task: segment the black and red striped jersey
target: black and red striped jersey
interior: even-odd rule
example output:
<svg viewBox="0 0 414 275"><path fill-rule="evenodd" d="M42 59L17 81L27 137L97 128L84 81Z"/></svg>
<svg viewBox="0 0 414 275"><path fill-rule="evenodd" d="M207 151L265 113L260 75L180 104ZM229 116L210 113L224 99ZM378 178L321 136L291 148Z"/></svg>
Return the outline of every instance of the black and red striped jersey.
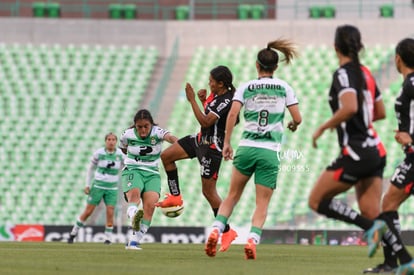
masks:
<svg viewBox="0 0 414 275"><path fill-rule="evenodd" d="M346 121L342 122L337 128L338 142L341 147L352 146L365 147L370 146L368 147L376 146L376 141L369 129L372 120L372 116L368 107L367 103L364 99L364 89L366 89L366 83L362 77L360 66L352 62L348 62L336 70L333 76L333 80L329 94L329 102L332 112L335 113L340 107L340 98L343 93L352 92L356 94L358 101L358 109L356 114Z"/></svg>
<svg viewBox="0 0 414 275"><path fill-rule="evenodd" d="M399 94L396 99L395 104L395 110L397 118L398 124L398 130L403 131L409 133L414 141L414 73L412 73L407 75L403 82L402 87Z"/></svg>

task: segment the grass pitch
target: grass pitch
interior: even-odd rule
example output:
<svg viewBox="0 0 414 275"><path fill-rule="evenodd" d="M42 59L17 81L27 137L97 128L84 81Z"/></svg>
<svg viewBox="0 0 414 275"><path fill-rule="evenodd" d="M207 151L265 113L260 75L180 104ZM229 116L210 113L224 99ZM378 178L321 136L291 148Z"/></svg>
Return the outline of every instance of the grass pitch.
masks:
<svg viewBox="0 0 414 275"><path fill-rule="evenodd" d="M218 252L215 258L210 258L204 254L204 246L200 244L142 244L142 251L125 250L122 244L114 244L109 246L99 243L75 243L71 245L64 243L51 242L47 243L11 242L0 242L0 274L37 274L41 275L52 274L101 274L115 274L154 275L158 274L167 275L183 275L250 274L281 274L285 275L294 274L319 275L328 274L362 274L362 270L380 263L383 259L381 250L371 259L367 257L367 247L349 246L311 246L262 244L257 247L257 260L244 260L244 250L242 245L234 245L226 252Z"/></svg>

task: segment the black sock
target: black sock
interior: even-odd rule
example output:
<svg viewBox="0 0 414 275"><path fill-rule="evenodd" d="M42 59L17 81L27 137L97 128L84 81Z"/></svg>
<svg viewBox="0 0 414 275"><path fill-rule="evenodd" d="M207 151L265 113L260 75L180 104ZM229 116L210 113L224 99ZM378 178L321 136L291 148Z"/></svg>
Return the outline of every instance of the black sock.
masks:
<svg viewBox="0 0 414 275"><path fill-rule="evenodd" d="M397 267L398 265L397 261L397 257L390 246L383 240L382 242L384 258L384 264L385 264L392 267ZM398 212L394 211L390 211L389 213L388 211L388 216L393 220L394 226L398 232L399 234L400 232L400 228L399 217Z"/></svg>
<svg viewBox="0 0 414 275"><path fill-rule="evenodd" d="M317 210L318 213L326 215L327 217L343 221L352 224L356 225L365 230L369 229L373 225L373 221L370 220L362 216L356 211L344 203L339 200L333 199L323 199L320 203Z"/></svg>
<svg viewBox="0 0 414 275"><path fill-rule="evenodd" d="M175 196L176 196L180 195L179 182L178 177L178 173L177 169L170 171L166 171L167 176L168 180L168 186L171 194Z"/></svg>
<svg viewBox="0 0 414 275"><path fill-rule="evenodd" d="M396 255L400 261L400 264L404 264L410 262L412 259L411 255L409 254L404 245L402 241L399 233L397 229L394 224L393 217L395 218L395 211L392 211L388 212L384 212L379 215L378 219L380 219L386 222L388 226L389 230L384 234L383 238L387 244L393 251Z"/></svg>

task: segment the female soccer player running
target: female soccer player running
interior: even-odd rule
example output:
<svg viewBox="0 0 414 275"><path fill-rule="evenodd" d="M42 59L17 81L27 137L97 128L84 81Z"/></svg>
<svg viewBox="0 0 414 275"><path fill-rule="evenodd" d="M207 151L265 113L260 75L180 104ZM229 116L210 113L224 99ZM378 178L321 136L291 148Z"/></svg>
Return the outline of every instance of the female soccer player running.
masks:
<svg viewBox="0 0 414 275"><path fill-rule="evenodd" d="M382 208L382 213L379 218L385 220L391 232L384 235L385 240L392 243L386 247L393 249L394 255L384 249L385 263L394 267L399 259L400 266L397 270L397 274L414 274L414 262L404 247L398 233L400 225L398 211L399 207L410 195L414 194L414 148L413 144L414 138L414 111L412 107L414 103L414 39L410 38L402 39L397 45L395 52L395 64L398 71L403 77L403 81L402 88L395 102L395 108L398 124L398 128L395 135L395 140L402 145L405 154L405 158L397 167L391 179L391 183L383 199ZM393 235L396 238L392 239Z"/></svg>
<svg viewBox="0 0 414 275"><path fill-rule="evenodd" d="M309 199L309 206L315 211L328 217L356 225L365 230L365 234L368 244L368 254L370 258L374 255L383 236L385 241L396 253L401 255L404 263L410 262L411 258L404 247L392 221L386 213L382 213L374 220L363 216L343 202L334 198L338 194L344 192L356 184L362 184L365 188L365 195L358 199L360 204L377 206L377 189L381 182L377 180L381 175L384 166L375 136L370 127L369 112L368 104L364 101L365 78L359 62L358 53L362 48L360 32L356 27L347 25L337 27L335 37L335 50L341 67L335 71L329 97L333 116L319 127L313 135L313 144L316 148L316 142L326 129L337 128L339 146L341 150L341 154L320 176L312 190Z"/></svg>
<svg viewBox="0 0 414 275"><path fill-rule="evenodd" d="M161 185L159 170L160 155L162 148L162 143L164 140L172 144L178 139L168 131L157 126L154 122L151 114L148 110L142 109L137 112L134 118L134 126L126 130L122 135L120 139L120 147L127 156L125 163L126 166L122 173L122 184L125 200L128 202L127 215L130 220L132 229L132 233L125 249L140 250L139 242L147 231L149 229L156 204L160 197ZM142 199L143 205L143 210L137 209Z"/></svg>
<svg viewBox="0 0 414 275"><path fill-rule="evenodd" d="M250 81L242 85L236 90L226 124L226 131L222 153L225 160L233 159L233 151L230 142L236 120L241 109L244 105L245 128L237 152L234 158L229 192L220 207L211 232L205 246L205 253L212 258L216 255L216 245L235 206L238 202L249 179L255 173L256 207L252 219L252 223L245 250L245 259L256 259L256 246L260 241L262 230L267 214L268 205L276 185L279 165L277 154L280 150L283 132L283 120L286 107L293 119L287 124L290 131L295 131L301 122L301 117L298 106L298 102L292 88L285 81L272 77L278 66L279 56L276 50L283 53L288 64L296 54L293 44L286 40L277 40L268 43L267 47L258 52L256 63L258 78Z"/></svg>
<svg viewBox="0 0 414 275"><path fill-rule="evenodd" d="M108 133L105 137L105 147L100 148L93 153L87 173L86 182L86 186L84 189L84 193L88 195L86 208L77 220L73 227L68 240L68 243L73 243L76 236L80 228L84 227L84 223L88 219L102 199L103 199L106 206L106 220L105 233L106 237L105 244L111 244L112 240L112 236L114 219L114 210L117 202L118 194L119 175L123 165L124 156L120 149L116 149L117 137L114 133Z"/></svg>

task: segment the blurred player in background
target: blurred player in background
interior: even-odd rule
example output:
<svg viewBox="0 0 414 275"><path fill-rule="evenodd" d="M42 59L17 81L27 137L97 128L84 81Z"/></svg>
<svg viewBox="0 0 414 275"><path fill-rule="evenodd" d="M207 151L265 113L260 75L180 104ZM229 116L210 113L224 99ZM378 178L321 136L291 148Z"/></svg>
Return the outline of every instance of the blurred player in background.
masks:
<svg viewBox="0 0 414 275"><path fill-rule="evenodd" d="M216 186L222 159L222 152L224 133L227 117L235 90L233 83L233 75L227 66L217 66L211 70L209 78L210 96L206 98L207 90L199 90L198 96L204 107L202 111L195 99L195 93L192 86L188 83L185 88L187 99L191 105L194 114L201 127L201 131L197 134L184 137L161 153L162 161L167 174L170 194L167 194L165 199L156 205L161 207L180 205L184 204L182 198L179 186L178 171L175 161L185 159L197 157L201 170L202 193L209 203L215 216L222 201L217 191ZM237 237L237 233L226 224L222 238L220 251L225 251L229 248L232 241Z"/></svg>
<svg viewBox="0 0 414 275"><path fill-rule="evenodd" d="M400 236L400 225L398 211L400 205L414 193L414 127L414 111L412 107L414 102L414 39L410 38L402 39L397 45L395 52L395 64L398 71L403 77L403 81L402 88L395 102L395 111L397 116L398 126L398 130L396 130L395 139L402 147L405 154L405 159L396 168L394 174L391 178L391 183L387 191L384 196L382 204L382 213L379 218L385 220L391 232L384 235L385 241L389 240L384 248L384 263L377 266L379 273L390 272L397 267L397 258L401 265L397 270L397 274L414 274L414 262L403 245ZM387 244L391 241L391 245Z"/></svg>
<svg viewBox="0 0 414 275"><path fill-rule="evenodd" d="M122 135L120 139L120 147L127 156L125 160L125 168L122 172L122 186L125 198L128 203L127 215L130 220L132 229L132 233L125 249L140 250L140 241L147 231L149 229L156 204L160 198L161 186L161 181L159 171L160 156L162 148L162 143L164 140L170 143L177 141L177 138L168 131L157 126L154 122L151 114L148 110L142 109L137 112L134 118L134 126L126 130ZM142 199L143 210L138 208Z"/></svg>
<svg viewBox="0 0 414 275"><path fill-rule="evenodd" d="M225 160L233 159L233 150L230 142L236 120L243 105L244 107L244 117L246 121L243 134L233 162L233 166L229 193L220 206L217 217L212 225L213 229L208 238L205 248L206 254L211 257L215 256L218 239L223 232L236 204L240 199L246 184L254 173L254 178L256 193L256 208L253 215L250 231L245 249L245 259L256 259L256 246L260 240L263 226L265 222L269 203L276 185L279 167L279 160L277 155L281 147L283 132L283 121L286 107L292 118L287 127L292 131L296 131L297 127L302 121L298 106L298 101L292 88L285 81L272 77L278 66L279 58L278 50L283 54L288 65L296 53L291 41L284 40L277 40L268 43L267 47L259 51L257 55L256 66L258 78L247 82L238 88L233 98L225 129L225 136L222 153Z"/></svg>
<svg viewBox="0 0 414 275"><path fill-rule="evenodd" d="M341 150L341 154L321 175L313 188L309 197L309 206L315 211L328 217L356 225L365 230L365 237L368 243L368 256L373 257L383 236L386 243L399 257L402 263L409 263L411 258L402 243L391 216L387 213L382 213L374 220L362 215L341 201L334 198L337 194L345 192L356 184L361 184L364 189L362 194L358 194L359 205L371 206L376 209L378 202L378 190L382 190L382 184L380 180L385 165L381 156L376 135L371 127L370 112L364 93L367 84L363 69L360 64L358 54L362 47L360 31L355 27L350 25L337 26L335 37L335 47L340 67L334 74L333 81L330 92L330 104L334 115L318 128L313 135L313 144L316 148L316 142L326 129L337 128L339 146Z"/></svg>
<svg viewBox="0 0 414 275"><path fill-rule="evenodd" d="M88 219L102 199L106 206L106 220L105 233L106 237L105 244L111 244L112 240L112 236L114 219L114 211L117 203L118 193L119 178L120 171L123 167L124 155L121 150L116 147L117 143L117 136L112 133L108 133L105 137L105 146L99 149L93 153L87 173L86 182L86 186L84 189L85 194L88 195L86 208L77 220L69 236L68 243L73 243L79 229L84 227L85 221Z"/></svg>

